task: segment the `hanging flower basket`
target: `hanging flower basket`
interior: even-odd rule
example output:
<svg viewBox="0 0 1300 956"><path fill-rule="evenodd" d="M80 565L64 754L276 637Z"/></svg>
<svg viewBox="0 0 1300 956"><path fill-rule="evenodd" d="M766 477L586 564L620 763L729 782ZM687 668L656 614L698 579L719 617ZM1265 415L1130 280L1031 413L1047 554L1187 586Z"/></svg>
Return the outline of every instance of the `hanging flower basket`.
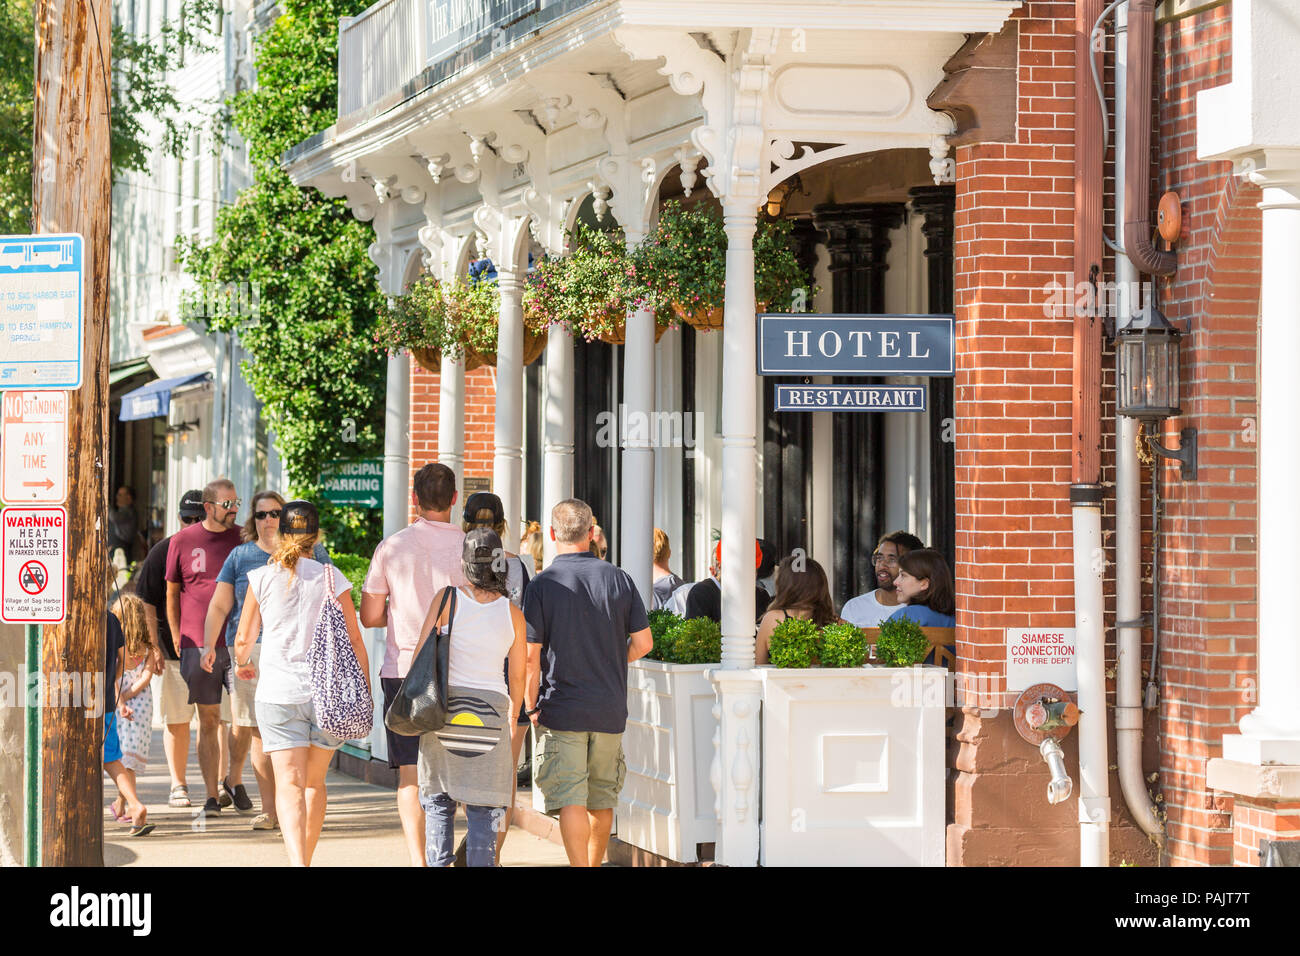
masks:
<svg viewBox="0 0 1300 956"><path fill-rule="evenodd" d="M702 203L686 208L675 200L664 203L655 230L633 255L652 297L671 303L677 319L704 332L722 329L725 292L727 238L722 218L716 209ZM789 221L759 221L754 238L755 274L755 295L759 311L793 311L809 307L815 290L806 271L798 264ZM796 301L796 293L802 290L802 304Z"/></svg>
<svg viewBox="0 0 1300 956"><path fill-rule="evenodd" d="M482 281L473 284L462 281L440 283L431 277L423 277L381 313L374 339L391 353L409 350L419 365L429 371L440 372L443 353L462 359L467 372L485 366L495 366L499 319L499 293L495 283ZM545 349L546 331L525 324L523 342L523 365L537 360Z"/></svg>

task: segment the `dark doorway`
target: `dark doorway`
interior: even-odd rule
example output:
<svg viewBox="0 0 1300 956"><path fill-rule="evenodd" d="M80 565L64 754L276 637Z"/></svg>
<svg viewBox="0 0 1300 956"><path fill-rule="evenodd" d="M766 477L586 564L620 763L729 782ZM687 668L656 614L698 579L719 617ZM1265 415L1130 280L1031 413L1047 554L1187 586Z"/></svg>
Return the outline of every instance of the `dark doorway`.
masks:
<svg viewBox="0 0 1300 956"><path fill-rule="evenodd" d="M619 461L616 382L613 373L617 348L608 344L576 338L574 344L574 495L589 504L613 546L617 529L615 506L614 483L617 479Z"/></svg>

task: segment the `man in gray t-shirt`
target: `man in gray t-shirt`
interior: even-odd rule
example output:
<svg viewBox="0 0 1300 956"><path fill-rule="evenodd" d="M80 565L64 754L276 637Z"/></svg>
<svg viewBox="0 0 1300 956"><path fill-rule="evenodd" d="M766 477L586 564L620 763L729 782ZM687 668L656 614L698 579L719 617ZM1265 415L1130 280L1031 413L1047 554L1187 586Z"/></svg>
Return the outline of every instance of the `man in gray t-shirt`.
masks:
<svg viewBox="0 0 1300 956"><path fill-rule="evenodd" d="M627 719L627 664L646 655L653 644L642 598L627 573L589 553L593 529L591 508L579 499L567 499L552 510L551 534L556 542L556 559L530 582L523 601L529 648L525 696L526 710L537 731L534 780L544 796L546 812L559 815L563 840L572 866L598 866L603 861L624 772L621 739Z"/></svg>

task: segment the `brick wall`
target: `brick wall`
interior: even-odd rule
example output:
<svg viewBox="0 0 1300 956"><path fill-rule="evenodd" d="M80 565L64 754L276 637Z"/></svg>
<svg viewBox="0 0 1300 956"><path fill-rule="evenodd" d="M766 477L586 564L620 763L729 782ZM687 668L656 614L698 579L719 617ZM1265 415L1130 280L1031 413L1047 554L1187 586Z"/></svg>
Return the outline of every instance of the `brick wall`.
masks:
<svg viewBox="0 0 1300 956"><path fill-rule="evenodd" d="M481 367L465 374L465 457L463 474L467 477L492 477L494 452L495 368ZM410 457L411 472L438 458L439 374L422 368L412 359L411 378Z"/></svg>
<svg viewBox="0 0 1300 956"><path fill-rule="evenodd" d="M1232 815L1232 863L1239 866L1258 866L1261 862L1259 854L1261 839L1278 840L1300 840L1300 802L1255 801L1238 796Z"/></svg>
<svg viewBox="0 0 1300 956"><path fill-rule="evenodd" d="M1158 117L1156 190L1176 189L1183 202L1184 231L1176 277L1160 284L1160 305L1169 319L1190 332L1183 342L1183 416L1168 421L1163 443L1177 446L1179 429L1190 425L1199 429L1198 480L1182 483L1175 466L1166 467L1167 502L1162 530L1161 700L1159 731L1159 785L1168 816L1167 862L1174 864L1229 864L1234 852L1232 797L1211 792L1205 785L1206 761L1221 754L1220 740L1255 703L1257 509L1255 425L1257 386L1260 237L1259 190L1232 176L1229 163L1196 160L1195 98L1197 91L1227 83L1231 78L1230 5L1157 26L1156 76Z"/></svg>

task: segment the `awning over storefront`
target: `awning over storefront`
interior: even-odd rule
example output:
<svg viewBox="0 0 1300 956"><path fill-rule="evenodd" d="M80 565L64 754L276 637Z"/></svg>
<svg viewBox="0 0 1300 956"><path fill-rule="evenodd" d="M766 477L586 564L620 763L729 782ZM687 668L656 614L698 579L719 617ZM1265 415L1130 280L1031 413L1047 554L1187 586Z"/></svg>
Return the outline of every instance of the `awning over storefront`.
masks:
<svg viewBox="0 0 1300 956"><path fill-rule="evenodd" d="M132 361L110 370L109 381L110 386L116 385L117 383L149 369L150 365L147 358Z"/></svg>
<svg viewBox="0 0 1300 956"><path fill-rule="evenodd" d="M164 416L168 413L172 391L185 385L210 378L210 373L203 372L167 379L153 381L122 396L119 420L128 421Z"/></svg>

